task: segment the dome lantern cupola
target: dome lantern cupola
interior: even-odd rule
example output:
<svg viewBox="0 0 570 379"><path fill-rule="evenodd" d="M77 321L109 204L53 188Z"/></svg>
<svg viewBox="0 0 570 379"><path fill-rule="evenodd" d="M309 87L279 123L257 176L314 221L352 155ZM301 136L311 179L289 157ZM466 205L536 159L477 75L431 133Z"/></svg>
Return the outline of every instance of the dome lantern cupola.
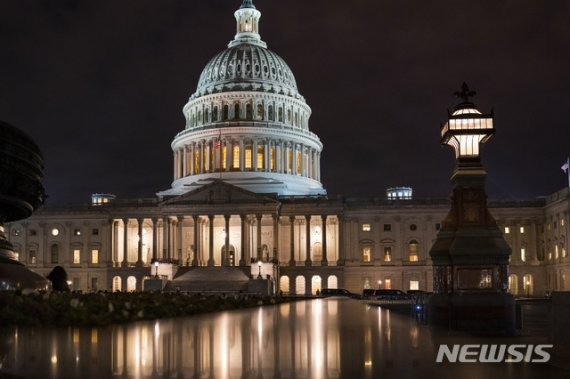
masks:
<svg viewBox="0 0 570 379"><path fill-rule="evenodd" d="M237 23L237 31L233 41L228 44L228 47L232 47L244 43L259 45L263 47L267 47L265 42L262 41L259 32L259 21L261 17L261 12L257 10L252 0L244 0L239 9L235 11L234 15Z"/></svg>

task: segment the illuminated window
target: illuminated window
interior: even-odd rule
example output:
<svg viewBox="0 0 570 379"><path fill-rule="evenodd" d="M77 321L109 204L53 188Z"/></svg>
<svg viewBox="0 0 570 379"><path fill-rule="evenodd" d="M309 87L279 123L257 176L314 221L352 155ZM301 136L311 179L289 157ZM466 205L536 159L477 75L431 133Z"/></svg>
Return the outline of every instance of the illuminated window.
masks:
<svg viewBox="0 0 570 379"><path fill-rule="evenodd" d="M418 260L419 245L417 241L413 240L409 242L409 261L412 262L417 262Z"/></svg>
<svg viewBox="0 0 570 379"><path fill-rule="evenodd" d="M371 225L369 224L362 224L362 231L368 232L371 231Z"/></svg>
<svg viewBox="0 0 570 379"><path fill-rule="evenodd" d="M550 231L551 229L551 225L549 222L547 225L547 230Z"/></svg>
<svg viewBox="0 0 570 379"><path fill-rule="evenodd" d="M271 171L275 171L275 147L271 146L270 149L270 169Z"/></svg>
<svg viewBox="0 0 570 379"><path fill-rule="evenodd" d="M299 151L297 151L296 156L296 174L299 175L301 174L301 152Z"/></svg>
<svg viewBox="0 0 570 379"><path fill-rule="evenodd" d="M385 247L384 250L384 261L387 262L391 262L391 251L392 251L391 247Z"/></svg>
<svg viewBox="0 0 570 379"><path fill-rule="evenodd" d="M510 228L509 227L505 227L504 229L504 233L506 234L510 234Z"/></svg>
<svg viewBox="0 0 570 379"><path fill-rule="evenodd" d="M252 167L252 147L250 146L246 146L245 151L245 169L251 169Z"/></svg>
<svg viewBox="0 0 570 379"><path fill-rule="evenodd" d="M559 257L559 249L558 244L555 244L555 259L558 259Z"/></svg>
<svg viewBox="0 0 570 379"><path fill-rule="evenodd" d="M564 242L560 242L560 246L562 255L563 258L567 257L567 253L566 251L565 244Z"/></svg>
<svg viewBox="0 0 570 379"><path fill-rule="evenodd" d="M204 164L204 170L205 172L209 171L210 163L210 146L206 146L204 150L204 158L203 156Z"/></svg>
<svg viewBox="0 0 570 379"><path fill-rule="evenodd" d="M265 169L264 164L264 151L265 149L263 145L258 145L257 148L257 167L259 170L263 170Z"/></svg>
<svg viewBox="0 0 570 379"><path fill-rule="evenodd" d="M520 229L520 234L524 234L525 232L525 230L524 226L521 226Z"/></svg>
<svg viewBox="0 0 570 379"><path fill-rule="evenodd" d="M290 175L292 172L292 160L293 154L292 149L288 149L288 167L287 171Z"/></svg>
<svg viewBox="0 0 570 379"><path fill-rule="evenodd" d="M565 226L565 219L563 218L560 219L560 224L561 226Z"/></svg>
<svg viewBox="0 0 570 379"><path fill-rule="evenodd" d="M391 224L384 224L383 227L384 231L391 231Z"/></svg>
<svg viewBox="0 0 570 379"><path fill-rule="evenodd" d="M98 264L99 262L99 250L97 249L93 249L91 252L91 263L94 264Z"/></svg>
<svg viewBox="0 0 570 379"><path fill-rule="evenodd" d="M521 256L521 259L524 263L526 260L526 255L525 248L521 248L520 252Z"/></svg>
<svg viewBox="0 0 570 379"><path fill-rule="evenodd" d="M224 170L225 170L227 166L226 162L227 156L227 147L228 146L224 145L221 150L221 165Z"/></svg>
<svg viewBox="0 0 570 379"><path fill-rule="evenodd" d="M362 251L362 261L365 262L370 262L371 260L371 248L369 247L364 247Z"/></svg>
<svg viewBox="0 0 570 379"><path fill-rule="evenodd" d="M237 144L233 146L233 163L232 168L235 169L239 169L240 167L240 148Z"/></svg>
<svg viewBox="0 0 570 379"><path fill-rule="evenodd" d="M384 288L386 289L390 289L392 288L391 284L391 280L390 278L386 278L384 281Z"/></svg>
<svg viewBox="0 0 570 379"><path fill-rule="evenodd" d="M412 290L419 290L419 281L415 280L410 280L409 285L409 289Z"/></svg>
<svg viewBox="0 0 570 379"><path fill-rule="evenodd" d="M73 252L73 264L80 264L80 250L78 249L74 249Z"/></svg>

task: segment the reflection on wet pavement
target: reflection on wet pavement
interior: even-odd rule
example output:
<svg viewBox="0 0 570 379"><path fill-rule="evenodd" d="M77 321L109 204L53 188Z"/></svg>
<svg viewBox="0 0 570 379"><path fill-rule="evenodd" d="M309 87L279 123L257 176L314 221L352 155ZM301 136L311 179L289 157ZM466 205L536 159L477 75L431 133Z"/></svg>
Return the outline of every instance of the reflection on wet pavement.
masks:
<svg viewBox="0 0 570 379"><path fill-rule="evenodd" d="M27 330L21 329L3 333L0 372L30 377L100 378L109 377L264 378L444 378L456 375L462 378L563 378L566 372L545 364L519 363L476 364L435 364L435 357L440 343L545 343L546 339L528 340L465 337L434 332L429 326L418 324L413 318L376 307L370 307L356 300L329 300L318 299L280 305L182 318L90 329L80 328Z"/></svg>

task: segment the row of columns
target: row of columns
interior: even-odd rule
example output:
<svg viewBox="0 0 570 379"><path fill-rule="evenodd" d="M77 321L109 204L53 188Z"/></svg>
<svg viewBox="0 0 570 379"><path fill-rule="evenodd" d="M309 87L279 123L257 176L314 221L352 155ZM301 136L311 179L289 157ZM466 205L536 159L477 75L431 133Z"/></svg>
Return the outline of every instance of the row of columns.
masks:
<svg viewBox="0 0 570 379"><path fill-rule="evenodd" d="M217 138L207 140L203 140L186 145L174 151L174 180L179 179L187 176L225 171L256 171L298 175L320 181L320 151L309 146L277 140L254 140L250 141L225 139L217 145ZM263 152L262 167L258 167L258 146L263 146ZM251 149L251 161L246 169L246 149ZM240 155L234 157L234 153ZM238 166L233 164L239 162ZM221 151L225 151L225 156ZM296 162L300 158L301 162Z"/></svg>
<svg viewBox="0 0 570 379"><path fill-rule="evenodd" d="M173 241L170 237L172 227L176 227L177 255L178 261L182 262L182 242L184 216L176 216L176 221L167 216L162 218L163 228L163 252L162 256L172 258L173 248ZM194 224L193 228L194 240L194 253L191 266L199 266L198 257L200 250L200 238L199 234L200 224L200 215L192 215ZM145 219L136 218L138 241L136 267L143 267L143 224ZM214 221L215 215L207 215L209 222L209 240L207 266L214 266ZM322 235L322 253L321 266L328 266L327 247L327 221L328 215L321 215ZM123 259L120 265L126 268L129 264L128 257L129 240L128 235L129 218L123 218ZM224 214L225 226L225 239L224 243L226 255L222 257L222 266L230 265L228 254L230 249L230 214ZM240 214L241 226L240 230L241 236L240 257L239 266L245 266L246 262L244 256L245 250L247 215ZM311 255L311 215L305 215L306 225L306 253L305 266L312 266ZM279 259L279 216L273 214L273 258ZM158 260L158 218L151 218L152 226L152 260ZM295 256L294 229L296 216L289 216L290 224L290 255L289 266L296 266ZM262 260L261 225L263 214L255 214L257 231L256 236L257 255L256 260ZM343 244L343 231L341 215L338 219L339 231L339 246L342 251ZM339 265L342 263L339 256Z"/></svg>

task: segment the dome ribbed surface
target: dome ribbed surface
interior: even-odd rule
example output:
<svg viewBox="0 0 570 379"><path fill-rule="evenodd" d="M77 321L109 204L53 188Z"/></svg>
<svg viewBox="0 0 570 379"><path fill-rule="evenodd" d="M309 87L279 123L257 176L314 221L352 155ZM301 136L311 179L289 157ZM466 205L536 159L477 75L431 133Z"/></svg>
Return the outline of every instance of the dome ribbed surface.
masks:
<svg viewBox="0 0 570 379"><path fill-rule="evenodd" d="M196 95L233 91L247 90L283 93L294 95L298 93L295 78L290 68L280 56L268 49L261 46L244 43L229 48L219 53L205 66L198 83Z"/></svg>

